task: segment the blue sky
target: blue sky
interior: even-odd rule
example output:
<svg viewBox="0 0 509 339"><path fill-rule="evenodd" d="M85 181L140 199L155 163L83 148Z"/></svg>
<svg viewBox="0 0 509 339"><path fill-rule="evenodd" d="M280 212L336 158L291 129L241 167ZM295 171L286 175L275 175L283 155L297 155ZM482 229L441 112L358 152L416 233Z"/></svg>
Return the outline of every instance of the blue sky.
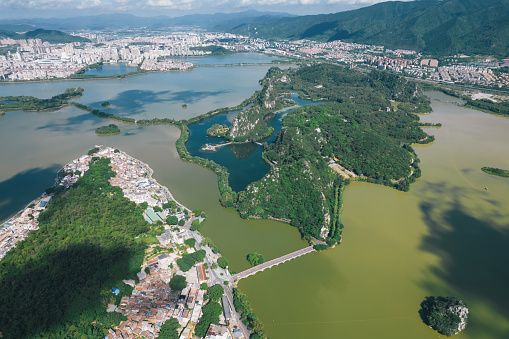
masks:
<svg viewBox="0 0 509 339"><path fill-rule="evenodd" d="M42 17L64 17L113 13L128 13L142 16L167 15L172 17L198 13L202 14L238 12L253 9L261 11L271 11L284 12L302 15L310 14L331 13L359 8L388 0L215 0L91 0L0 0L0 19Z"/></svg>

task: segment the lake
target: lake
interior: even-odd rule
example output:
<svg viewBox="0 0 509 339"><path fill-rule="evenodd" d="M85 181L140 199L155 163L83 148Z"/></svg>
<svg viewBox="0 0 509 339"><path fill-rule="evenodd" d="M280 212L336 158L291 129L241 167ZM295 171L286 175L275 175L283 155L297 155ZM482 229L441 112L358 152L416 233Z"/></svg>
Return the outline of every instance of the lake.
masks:
<svg viewBox="0 0 509 339"><path fill-rule="evenodd" d="M231 112L217 115L189 126L190 135L186 145L186 147L192 156L197 156L211 160L227 168L229 172L229 182L232 189L237 192L244 190L249 184L262 178L268 173L269 167L261 158L262 152L262 147L254 143L231 144L223 147L217 148L216 151L203 151L202 148L206 143L211 144L224 144L223 139L216 137L207 137L206 132L212 125L217 124L230 126L234 118L241 111L233 111ZM274 128L273 134L265 141L269 144L276 140L277 133L282 129L282 119L284 115L296 108L286 108L280 112L273 118L267 122L267 125ZM298 98L298 95L292 94L291 98L300 106L309 105L316 105L320 103Z"/></svg>
<svg viewBox="0 0 509 339"><path fill-rule="evenodd" d="M437 334L422 323L417 313L421 301L428 295L451 295L463 299L470 308L470 323L458 338L509 338L509 278L505 260L509 258L509 210L509 180L480 172L482 165L509 169L509 120L450 104L451 98L439 93L431 93L434 113L422 117L422 122L442 122L444 127L426 130L437 138L434 144L414 147L421 160L422 176L407 193L367 183L353 183L346 188L344 199L344 239L341 245L325 252L309 254L242 280L239 285L246 293L271 338L306 338L325 337L366 338L436 338ZM209 170L180 160L174 146L180 131L171 126L140 127L120 124L121 135L100 137L94 134L95 128L110 123L73 107L67 107L58 111L40 113L8 112L0 120L0 138L4 146L0 148L0 220L13 214L51 185L56 171L64 164L80 156L96 144L115 146L149 164L155 170L154 177L171 191L178 200L190 208L203 208L208 218L201 232L212 239L227 258L233 271L239 272L249 267L246 254L256 251L271 259L306 246L296 229L285 224L267 220L243 220L233 210L220 207L216 176ZM215 108L236 105L259 88L258 81L267 72L268 66L226 68L198 68L188 72L153 73L120 80L74 81L0 85L0 95L31 95L48 98L72 86L85 87L85 94L77 101L98 108L103 101L112 103L111 112L136 117L169 117L177 119L201 114ZM183 101L189 104L187 111L181 108Z"/></svg>

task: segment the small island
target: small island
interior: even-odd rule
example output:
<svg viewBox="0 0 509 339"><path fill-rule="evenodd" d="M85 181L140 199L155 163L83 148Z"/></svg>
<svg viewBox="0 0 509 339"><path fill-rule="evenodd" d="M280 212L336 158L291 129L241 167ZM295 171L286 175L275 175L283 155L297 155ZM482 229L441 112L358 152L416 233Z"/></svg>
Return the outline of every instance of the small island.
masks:
<svg viewBox="0 0 509 339"><path fill-rule="evenodd" d="M185 102L183 105L182 103L182 108L185 109L187 109L188 106Z"/></svg>
<svg viewBox="0 0 509 339"><path fill-rule="evenodd" d="M100 136L106 136L115 135L120 133L120 130L118 126L114 124L111 124L107 126L103 126L96 128L95 133Z"/></svg>
<svg viewBox="0 0 509 339"><path fill-rule="evenodd" d="M448 336L456 334L465 329L467 323L468 309L463 301L453 297L429 296L421 303L419 313L424 323L441 334Z"/></svg>
<svg viewBox="0 0 509 339"><path fill-rule="evenodd" d="M223 137L228 133L229 129L229 127L228 126L224 124L223 125L217 124L213 124L206 132L207 136L212 137Z"/></svg>
<svg viewBox="0 0 509 339"><path fill-rule="evenodd" d="M101 106L106 108L110 106L110 103L107 101L106 101L102 103Z"/></svg>
<svg viewBox="0 0 509 339"><path fill-rule="evenodd" d="M266 261L264 257L260 254L256 252L254 252L247 255L247 259L252 266L256 266L261 264L265 262Z"/></svg>
<svg viewBox="0 0 509 339"><path fill-rule="evenodd" d="M482 167L481 170L486 173L488 174L506 178L509 178L509 170L500 169L498 168L486 167Z"/></svg>

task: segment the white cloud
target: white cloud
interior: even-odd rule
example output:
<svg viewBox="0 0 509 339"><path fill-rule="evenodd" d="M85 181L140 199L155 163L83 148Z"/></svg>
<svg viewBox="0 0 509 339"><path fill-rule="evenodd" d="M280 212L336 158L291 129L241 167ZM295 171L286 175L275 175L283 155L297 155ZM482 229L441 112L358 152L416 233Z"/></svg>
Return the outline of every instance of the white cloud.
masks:
<svg viewBox="0 0 509 339"><path fill-rule="evenodd" d="M358 5L371 5L383 2L393 1L395 0L328 0L327 4L339 4ZM401 1L414 1L412 0L398 0Z"/></svg>
<svg viewBox="0 0 509 339"><path fill-rule="evenodd" d="M320 3L322 1L320 0L301 0L298 2L302 5L315 5Z"/></svg>
<svg viewBox="0 0 509 339"><path fill-rule="evenodd" d="M103 4L101 0L85 0L80 2L76 5L77 10L78 9L85 9L97 7L101 6Z"/></svg>
<svg viewBox="0 0 509 339"><path fill-rule="evenodd" d="M198 3L194 0L148 0L145 4L149 7L158 7L172 9L185 10L189 10L197 7Z"/></svg>

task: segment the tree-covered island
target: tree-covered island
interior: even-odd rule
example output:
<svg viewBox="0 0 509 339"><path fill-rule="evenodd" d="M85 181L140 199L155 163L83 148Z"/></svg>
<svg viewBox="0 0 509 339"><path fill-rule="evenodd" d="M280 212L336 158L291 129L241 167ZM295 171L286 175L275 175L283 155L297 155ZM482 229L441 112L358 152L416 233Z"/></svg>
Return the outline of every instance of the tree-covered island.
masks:
<svg viewBox="0 0 509 339"><path fill-rule="evenodd" d="M120 129L117 125L113 124L109 124L109 125L96 128L95 132L97 135L104 136L115 135L120 133Z"/></svg>
<svg viewBox="0 0 509 339"><path fill-rule="evenodd" d="M429 296L421 303L419 313L424 323L441 334L448 336L456 334L465 329L467 323L467 319L469 311L467 307L463 301L453 297Z"/></svg>
<svg viewBox="0 0 509 339"><path fill-rule="evenodd" d="M498 168L486 167L482 167L481 170L486 173L488 174L506 178L509 178L509 170L500 169Z"/></svg>

